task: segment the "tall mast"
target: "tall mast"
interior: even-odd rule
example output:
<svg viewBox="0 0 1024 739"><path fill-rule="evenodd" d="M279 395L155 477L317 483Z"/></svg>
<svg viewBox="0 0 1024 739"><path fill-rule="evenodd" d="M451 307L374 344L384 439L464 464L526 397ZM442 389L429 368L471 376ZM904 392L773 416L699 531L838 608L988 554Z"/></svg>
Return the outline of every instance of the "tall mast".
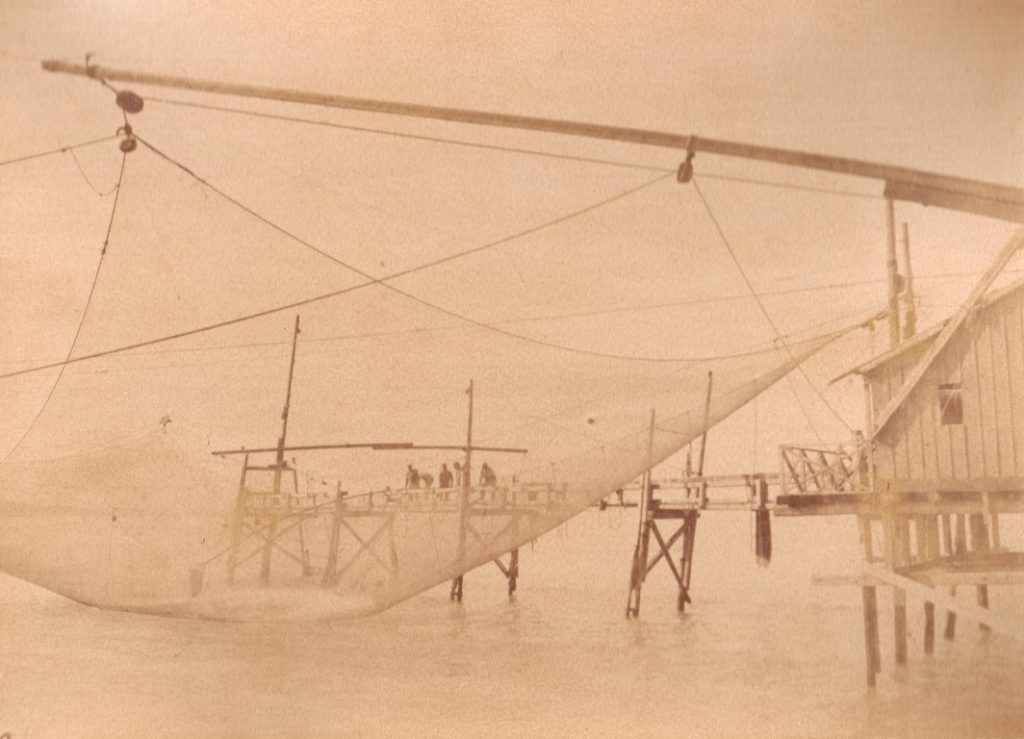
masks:
<svg viewBox="0 0 1024 739"><path fill-rule="evenodd" d="M297 339L300 332L300 319L297 314L295 320L288 375L285 401L282 413L282 427L281 434L278 440L277 453L277 464L280 468L284 460L284 451L285 447L289 414L297 344Z"/></svg>
<svg viewBox="0 0 1024 739"><path fill-rule="evenodd" d="M908 225L905 221L902 225L902 239L904 270L905 270L903 290L904 308L904 319L903 338L908 339L914 336L916 332L916 315L915 296L913 284L913 274L910 249Z"/></svg>
<svg viewBox="0 0 1024 739"><path fill-rule="evenodd" d="M888 320L890 348L898 347L900 340L899 281L896 245L896 234L894 204L892 198L886 198L887 252L886 268L887 272L888 300Z"/></svg>

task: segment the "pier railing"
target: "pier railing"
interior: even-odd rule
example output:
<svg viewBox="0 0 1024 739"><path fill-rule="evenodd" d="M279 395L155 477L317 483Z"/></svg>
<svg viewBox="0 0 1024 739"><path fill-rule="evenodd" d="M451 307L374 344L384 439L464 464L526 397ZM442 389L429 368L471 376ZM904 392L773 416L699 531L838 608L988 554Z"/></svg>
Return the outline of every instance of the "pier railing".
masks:
<svg viewBox="0 0 1024 739"><path fill-rule="evenodd" d="M819 448L795 446L780 446L781 472L781 495L850 493L867 492L870 488L869 466L866 446L855 441L828 448Z"/></svg>

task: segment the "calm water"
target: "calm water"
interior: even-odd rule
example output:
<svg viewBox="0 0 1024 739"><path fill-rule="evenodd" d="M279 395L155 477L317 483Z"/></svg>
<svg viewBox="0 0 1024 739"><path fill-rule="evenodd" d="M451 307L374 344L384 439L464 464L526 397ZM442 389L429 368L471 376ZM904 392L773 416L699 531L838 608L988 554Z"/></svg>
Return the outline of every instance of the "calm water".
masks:
<svg viewBox="0 0 1024 739"><path fill-rule="evenodd" d="M10 581L0 581L0 730L17 739L42 736L583 736L835 735L1024 736L1024 647L962 621L956 643L939 640L934 657L922 655L920 608L911 601L910 666L897 671L892 664L890 599L882 593L884 671L875 692L865 688L860 595L855 589L814 587L810 574L848 571L856 559L857 537L846 521L773 521L776 557L767 571L754 565L749 515L717 512L703 516L698 532L692 611L678 617L668 571L654 571L645 589L641 620L626 621L623 616L635 518L589 512L522 551L520 590L514 604L507 601L500 572L490 566L467 576L465 604L455 607L438 588L374 618L334 623L239 625L171 620L88 609ZM1021 592L1002 589L993 593L993 606L1009 610Z"/></svg>

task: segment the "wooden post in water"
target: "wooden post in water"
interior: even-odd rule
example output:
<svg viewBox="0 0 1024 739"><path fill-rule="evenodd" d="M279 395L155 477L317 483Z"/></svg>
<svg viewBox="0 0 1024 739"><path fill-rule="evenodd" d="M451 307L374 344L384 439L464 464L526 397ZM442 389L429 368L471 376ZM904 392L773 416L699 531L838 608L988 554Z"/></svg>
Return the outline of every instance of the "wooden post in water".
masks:
<svg viewBox="0 0 1024 739"><path fill-rule="evenodd" d="M236 505L232 522L232 543L227 565L227 579L229 584L234 584L238 558L238 550L241 543L242 530L247 502L247 494L245 485L249 464L249 456L247 452L243 458L243 463L236 501Z"/></svg>
<svg viewBox="0 0 1024 739"><path fill-rule="evenodd" d="M966 555L966 527L964 514L956 514L955 521L955 537L953 545L952 555L957 557ZM956 626L956 613L949 611L947 614L947 620L944 637L948 640L952 640L955 638ZM956 596L956 585L950 587L950 592L951 596Z"/></svg>
<svg viewBox="0 0 1024 739"><path fill-rule="evenodd" d="M460 560L464 557L470 504L469 498L470 488L473 419L474 383L472 378L466 391L468 398L467 436L460 494L459 515L459 533L457 553L457 559ZM460 574L452 580L450 591L450 600L461 603L463 597L464 575Z"/></svg>
<svg viewBox="0 0 1024 739"><path fill-rule="evenodd" d="M986 516L982 514L971 514L970 521L971 544L973 552L983 554L988 552L990 548L988 529L986 522ZM977 584L976 589L976 603L983 608L988 608L989 604L988 584ZM982 624L978 627L985 632L990 631L986 624Z"/></svg>
<svg viewBox="0 0 1024 739"><path fill-rule="evenodd" d="M863 586L862 591L867 677L867 684L871 687L875 686L877 673L881 672L881 657L879 639L877 600L877 589L873 586ZM859 520L862 541L866 560L869 564L874 561L873 535L871 518L863 515Z"/></svg>
<svg viewBox="0 0 1024 739"><path fill-rule="evenodd" d="M877 591L875 587L862 587L862 596L864 615L865 643L867 659L867 685L874 688L876 682L876 675L880 672L881 664L879 641L877 602Z"/></svg>
<svg viewBox="0 0 1024 739"><path fill-rule="evenodd" d="M652 407L650 417L648 445L645 471L642 477L642 486L640 500L638 529L630 576L630 586L627 599L626 618L639 616L642 586L646 576L652 520L652 512L653 486L651 478L651 467L653 463L653 442L655 426L655 411Z"/></svg>
<svg viewBox="0 0 1024 739"><path fill-rule="evenodd" d="M325 587L333 586L337 565L337 558L340 539L340 531L344 505L342 492L338 489L336 495L327 560L321 584Z"/></svg>

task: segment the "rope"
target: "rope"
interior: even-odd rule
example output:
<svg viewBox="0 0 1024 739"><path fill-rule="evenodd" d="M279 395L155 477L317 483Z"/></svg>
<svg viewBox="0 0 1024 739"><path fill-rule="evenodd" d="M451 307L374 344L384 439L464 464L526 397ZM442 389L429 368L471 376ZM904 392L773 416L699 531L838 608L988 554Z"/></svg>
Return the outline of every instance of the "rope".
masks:
<svg viewBox="0 0 1024 739"><path fill-rule="evenodd" d="M529 316L492 321L495 326L601 316L632 312L644 312L670 308L749 299L748 293L675 301L572 312ZM448 331L464 328L461 324L448 324L439 326L431 326L334 335L313 338L299 339L299 344L311 344ZM149 356L153 355L270 347L290 345L292 340L275 340L162 349L149 352L121 352L128 356ZM764 297L829 290L884 283L885 279L876 279L761 292ZM761 350L755 348L738 353L689 357L685 361L696 363L743 357ZM788 338L823 325L851 317L850 313L803 327L800 331L786 334ZM20 364L53 361L49 358L2 360L0 364Z"/></svg>
<svg viewBox="0 0 1024 739"><path fill-rule="evenodd" d="M632 195L670 177L670 174L663 174L614 195L543 224L520 231L511 236L468 249L410 268L378 278L316 246L254 210L158 149L142 138L137 136L138 140L160 157L177 167L214 192L246 213L290 239L333 262L369 280L365 283L351 287L351 291L374 285L379 285L413 302L479 328L521 341L559 350L591 356L622 360L637 360L655 362L680 362L680 358L655 358L599 352L572 347L531 337L513 332L444 307L390 284L391 281L473 255L579 217Z"/></svg>
<svg viewBox="0 0 1024 739"><path fill-rule="evenodd" d="M74 150L68 150L80 174L88 186L101 198L108 196L115 191L116 186L105 192L101 192L93 183L84 170Z"/></svg>
<svg viewBox="0 0 1024 739"><path fill-rule="evenodd" d="M797 191L843 196L855 198L879 200L884 199L883 195L855 192L830 188L799 185L779 181L719 174L701 173L701 179L717 180L764 186Z"/></svg>
<svg viewBox="0 0 1024 739"><path fill-rule="evenodd" d="M11 159L0 161L0 167L19 163L79 149L91 146L99 143L106 142L119 138L119 134L114 134L55 149L45 151L21 156Z"/></svg>
<svg viewBox="0 0 1024 739"><path fill-rule="evenodd" d="M696 178L692 178L693 186L699 197L721 240L747 287L779 341L791 359L795 358L780 330L768 311L760 295L755 289L746 271L739 260L720 223L714 213L700 188ZM852 433L853 429L812 382L802 364L797 367L816 394L846 429ZM802 412L816 434L820 437L803 405L793 391Z"/></svg>
<svg viewBox="0 0 1024 739"><path fill-rule="evenodd" d="M64 374L67 364L76 346L88 314L91 303L95 292L107 249L117 209L125 168L127 153L122 153L122 159L117 182L114 189L115 194L103 244L82 313L64 362L59 365L60 369L46 397L29 425L1 460L0 464L5 463L19 447L35 427L49 403Z"/></svg>
<svg viewBox="0 0 1024 739"><path fill-rule="evenodd" d="M420 271L530 235L563 223L630 195L665 179L671 175L660 175L658 177L598 202L551 220L485 244L380 278L372 278L366 282L286 304L147 340L102 351L1 374L0 380L121 353L203 333L250 321L341 296L370 286ZM597 352L562 345L517 334L434 305L390 285L383 285L397 293L466 322L525 342L573 353L627 361L658 362L686 362L690 359L648 357ZM181 168L202 183L201 178L156 150L147 142L136 135L137 139L147 147ZM302 240L255 213L254 215L281 232L304 244ZM311 248L342 264L342 262L309 244Z"/></svg>

